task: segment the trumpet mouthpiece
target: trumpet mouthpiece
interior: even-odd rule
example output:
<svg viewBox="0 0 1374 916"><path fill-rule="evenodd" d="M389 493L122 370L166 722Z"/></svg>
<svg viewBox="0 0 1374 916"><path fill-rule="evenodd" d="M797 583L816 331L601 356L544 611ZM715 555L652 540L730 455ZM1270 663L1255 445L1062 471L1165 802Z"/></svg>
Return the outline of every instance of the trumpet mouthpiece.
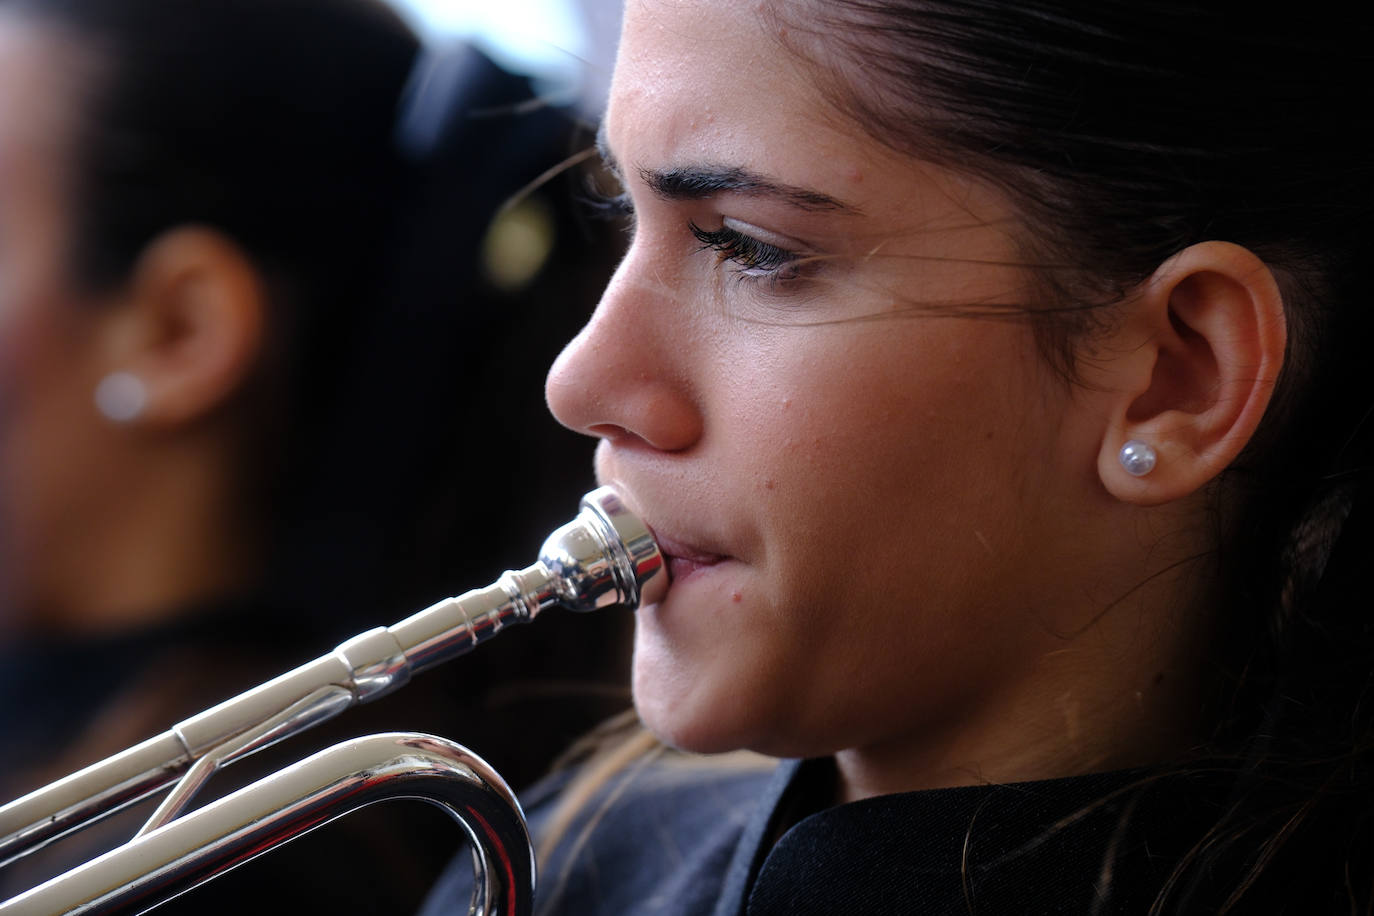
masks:
<svg viewBox="0 0 1374 916"><path fill-rule="evenodd" d="M619 604L633 609L660 601L667 589L667 577L663 558L647 526L627 508L619 495L611 487L601 487L583 496L578 517L549 536L540 551L540 562L549 570L557 584L560 605L573 610L586 611Z"/></svg>

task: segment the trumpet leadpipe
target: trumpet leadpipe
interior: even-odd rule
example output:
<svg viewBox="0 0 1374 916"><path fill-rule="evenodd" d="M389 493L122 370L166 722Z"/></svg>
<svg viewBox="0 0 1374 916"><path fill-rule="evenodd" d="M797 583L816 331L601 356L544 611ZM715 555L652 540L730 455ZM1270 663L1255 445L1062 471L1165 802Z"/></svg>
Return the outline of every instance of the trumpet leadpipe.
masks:
<svg viewBox="0 0 1374 916"><path fill-rule="evenodd" d="M620 604L631 609L658 601L666 588L665 565L649 531L610 488L601 488L584 496L578 516L547 537L536 564L504 573L493 585L441 601L389 627L379 627L345 641L332 652L186 720L147 741L12 802L0 809L0 867L159 790L185 775L200 760L214 754L214 765L223 765L326 720L357 704L374 700L403 686L413 675L462 654L511 625L530 621L553 604L581 612Z"/></svg>

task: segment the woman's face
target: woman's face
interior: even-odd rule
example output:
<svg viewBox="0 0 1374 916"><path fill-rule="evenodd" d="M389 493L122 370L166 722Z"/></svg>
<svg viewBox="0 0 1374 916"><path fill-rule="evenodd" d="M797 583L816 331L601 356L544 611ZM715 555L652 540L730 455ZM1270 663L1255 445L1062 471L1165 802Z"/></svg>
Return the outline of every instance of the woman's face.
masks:
<svg viewBox="0 0 1374 916"><path fill-rule="evenodd" d="M546 388L551 408L562 423L598 437L597 474L643 513L669 556L672 584L665 601L638 614L634 664L635 702L648 725L672 743L704 752L744 746L774 754L808 755L916 738L935 746L1029 674L1054 644L1071 502L1092 491L1099 430L1076 419L1075 398L1042 362L1024 321L968 317L967 310L1027 302L1028 275L1018 266L1017 224L1002 196L974 180L894 153L866 136L820 99L813 74L764 27L755 4L728 0L630 0L604 133L605 146L636 213L632 244L591 321L552 367Z"/></svg>

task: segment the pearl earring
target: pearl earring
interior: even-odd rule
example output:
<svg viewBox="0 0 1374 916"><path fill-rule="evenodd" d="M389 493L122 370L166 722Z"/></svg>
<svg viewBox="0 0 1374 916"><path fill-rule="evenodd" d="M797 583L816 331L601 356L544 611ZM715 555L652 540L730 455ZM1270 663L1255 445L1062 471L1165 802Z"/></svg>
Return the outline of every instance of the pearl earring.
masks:
<svg viewBox="0 0 1374 916"><path fill-rule="evenodd" d="M1132 439L1123 445L1118 456L1120 463L1127 473L1135 477L1142 477L1150 473L1155 467L1157 460L1157 454L1154 448L1142 441Z"/></svg>
<svg viewBox="0 0 1374 916"><path fill-rule="evenodd" d="M116 371L104 377L97 386L95 392L95 404L100 413L110 421L118 423L128 422L138 417L146 406L148 394L146 385L137 375L126 371Z"/></svg>

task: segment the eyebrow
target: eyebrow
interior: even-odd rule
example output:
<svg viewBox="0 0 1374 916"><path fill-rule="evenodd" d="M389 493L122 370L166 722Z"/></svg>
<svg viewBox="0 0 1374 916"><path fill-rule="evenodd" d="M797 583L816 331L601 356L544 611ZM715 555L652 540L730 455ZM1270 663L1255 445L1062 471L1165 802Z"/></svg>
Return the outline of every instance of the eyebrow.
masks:
<svg viewBox="0 0 1374 916"><path fill-rule="evenodd" d="M734 193L753 196L774 198L804 211L829 211L853 214L859 213L857 208L824 193L776 181L755 172L737 167L701 165L661 169L639 168L638 175L659 198L672 201L686 201L706 199L720 193ZM623 176L623 171L609 148L603 123L596 136L596 146L606 167L618 176Z"/></svg>

